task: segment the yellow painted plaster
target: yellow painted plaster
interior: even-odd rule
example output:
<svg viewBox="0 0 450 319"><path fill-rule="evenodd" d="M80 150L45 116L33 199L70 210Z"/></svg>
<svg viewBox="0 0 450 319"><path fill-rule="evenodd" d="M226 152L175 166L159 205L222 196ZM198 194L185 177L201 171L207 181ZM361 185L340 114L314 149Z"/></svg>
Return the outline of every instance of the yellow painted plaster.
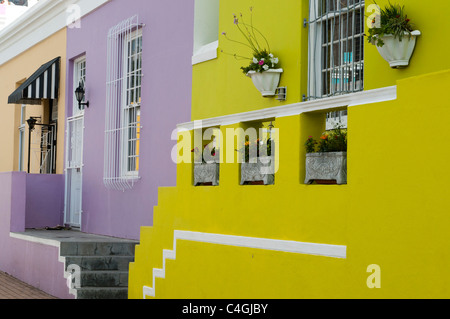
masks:
<svg viewBox="0 0 450 319"><path fill-rule="evenodd" d="M216 187L194 187L192 163L178 163L177 186L160 188L158 206L154 207L154 227L142 227L140 244L136 249L135 262L130 265L129 298L142 298L143 286L153 286L152 270L163 267L163 249L173 249L174 230L178 230L339 245L347 246L347 257L342 259L178 240L176 260L166 260L166 279L156 279L156 298L450 298L450 279L446 271L450 262L448 226L450 222L447 181L450 177L448 161L450 154L446 139L450 114L450 100L441 95L450 85L450 67L442 39L448 27L443 16L450 4L446 0L434 5L417 0L398 1L405 4L408 14L422 32L409 67L403 70L392 70L373 47L365 45L365 89L397 85L397 100L356 106L348 108L348 185L305 185L305 156L304 143L309 135L318 138L323 129L324 112L309 113L274 119L280 135L279 169L275 177L275 186L239 186L239 163L224 163L220 165L220 185ZM290 1L282 2L221 0L220 31L232 30L232 13L246 12L248 7L254 6L255 24L264 21L262 29L267 33L283 64L282 85L288 86L288 103L299 102L306 86L305 39L301 26L307 1ZM278 101L262 98L249 80L238 69L243 64L219 53L219 58L194 66L192 120L280 105ZM367 281L370 275L368 267L374 264L380 267L380 288L368 288ZM224 134L228 128L246 127L245 123L220 127ZM218 50L230 45L221 38ZM236 147L225 143L225 150ZM184 139L193 139L183 131Z"/></svg>

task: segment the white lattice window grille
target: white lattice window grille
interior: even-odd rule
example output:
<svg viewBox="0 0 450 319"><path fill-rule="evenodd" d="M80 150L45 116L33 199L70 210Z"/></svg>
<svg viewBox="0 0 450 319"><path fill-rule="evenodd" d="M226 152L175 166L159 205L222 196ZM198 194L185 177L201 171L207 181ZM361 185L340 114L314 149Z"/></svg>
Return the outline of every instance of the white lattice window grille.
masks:
<svg viewBox="0 0 450 319"><path fill-rule="evenodd" d="M108 34L107 79L107 94L105 142L104 171L104 183L106 187L120 190L131 189L139 176L140 123L142 65L142 29L137 16L133 16L110 29Z"/></svg>
<svg viewBox="0 0 450 319"><path fill-rule="evenodd" d="M308 100L355 92L363 90L364 64L364 0L310 0L309 37Z"/></svg>

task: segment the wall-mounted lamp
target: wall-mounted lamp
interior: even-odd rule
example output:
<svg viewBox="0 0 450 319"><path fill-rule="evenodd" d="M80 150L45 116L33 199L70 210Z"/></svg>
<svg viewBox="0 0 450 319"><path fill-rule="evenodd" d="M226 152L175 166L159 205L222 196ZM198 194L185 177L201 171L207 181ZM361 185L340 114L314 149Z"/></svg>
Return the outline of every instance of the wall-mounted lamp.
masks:
<svg viewBox="0 0 450 319"><path fill-rule="evenodd" d="M26 121L28 124L30 132L31 130L32 132L35 128L35 126L37 122L37 118L41 118L39 117L31 117Z"/></svg>
<svg viewBox="0 0 450 319"><path fill-rule="evenodd" d="M85 92L84 87L83 88L81 81L75 91L75 96L78 102L78 106L81 111L83 106L89 107L89 101L86 102L82 102L85 96Z"/></svg>
<svg viewBox="0 0 450 319"><path fill-rule="evenodd" d="M278 87L276 90L276 99L280 101L285 101L287 97L287 87Z"/></svg>

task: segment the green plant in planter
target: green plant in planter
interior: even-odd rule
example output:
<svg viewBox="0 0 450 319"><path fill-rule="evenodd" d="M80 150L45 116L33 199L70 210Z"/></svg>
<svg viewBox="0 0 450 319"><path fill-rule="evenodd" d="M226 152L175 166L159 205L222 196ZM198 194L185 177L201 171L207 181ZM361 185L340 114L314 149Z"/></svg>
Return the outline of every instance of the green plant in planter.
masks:
<svg viewBox="0 0 450 319"><path fill-rule="evenodd" d="M390 3L384 7L386 8L380 8L380 14L371 21L373 27L369 29L368 42L375 45L381 47L384 45L384 41L381 39L384 35L391 34L401 42L405 32L410 35L414 28L414 27L404 10L404 6L400 6L399 4L392 4ZM379 21L379 27L376 26Z"/></svg>
<svg viewBox="0 0 450 319"><path fill-rule="evenodd" d="M259 138L254 142L250 142L248 136L246 136L244 146L242 149L236 150L239 152L243 152L244 154L244 159L246 163L248 163L250 159L250 148L255 146L256 150L256 154L254 154L258 157L264 154L260 153L262 145L263 146L267 147L266 152L267 153L263 155L271 156L272 154L272 145L273 141L269 137L266 142L261 142Z"/></svg>
<svg viewBox="0 0 450 319"><path fill-rule="evenodd" d="M250 6L250 11L251 15L249 24L245 22L242 13L241 13L239 18L233 13L234 23L241 34L243 35L245 42L235 40L228 37L226 32L222 32L222 35L226 37L230 41L240 44L250 49L252 53L252 57L247 57L234 54L230 54L237 59L250 60L250 64L245 67L240 67L245 75L250 71L263 72L272 69L278 68L279 63L279 59L272 54L270 48L269 44L266 38L258 29L253 26L253 21L252 16L253 8ZM222 49L221 52L227 54Z"/></svg>
<svg viewBox="0 0 450 319"><path fill-rule="evenodd" d="M313 153L317 152L321 153L326 152L347 152L347 130L342 128L339 124L333 130L323 133L320 138L319 142L315 141L311 136L306 140L305 144L306 152L309 153ZM318 146L316 149L316 145Z"/></svg>

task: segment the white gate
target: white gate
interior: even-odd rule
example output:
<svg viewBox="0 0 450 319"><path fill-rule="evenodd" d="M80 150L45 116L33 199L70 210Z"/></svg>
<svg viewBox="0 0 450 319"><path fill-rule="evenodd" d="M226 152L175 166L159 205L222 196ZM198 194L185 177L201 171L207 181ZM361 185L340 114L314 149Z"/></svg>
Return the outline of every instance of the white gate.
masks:
<svg viewBox="0 0 450 319"><path fill-rule="evenodd" d="M82 182L83 160L83 143L84 121L84 116L82 112L81 114L67 119L66 144L66 151L65 188L65 223L73 227L81 227L82 203Z"/></svg>

